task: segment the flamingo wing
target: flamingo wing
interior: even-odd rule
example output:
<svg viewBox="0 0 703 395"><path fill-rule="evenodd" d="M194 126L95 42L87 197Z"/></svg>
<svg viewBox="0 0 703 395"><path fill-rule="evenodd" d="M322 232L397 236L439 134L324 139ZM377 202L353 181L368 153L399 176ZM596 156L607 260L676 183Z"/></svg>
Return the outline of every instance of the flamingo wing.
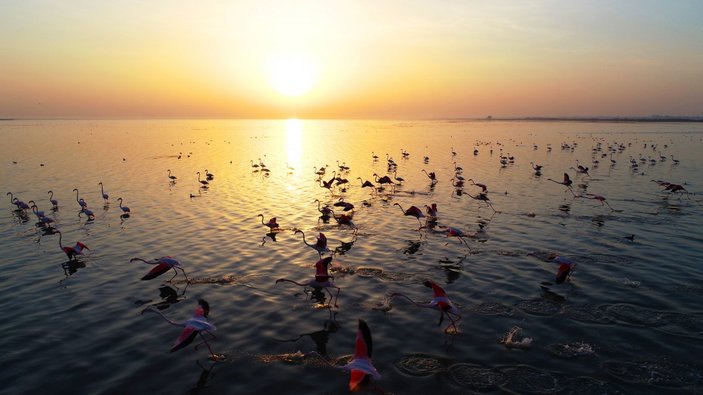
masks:
<svg viewBox="0 0 703 395"><path fill-rule="evenodd" d="M162 262L157 265L148 272L141 280L150 280L155 278L166 272L171 269L172 266L168 263Z"/></svg>
<svg viewBox="0 0 703 395"><path fill-rule="evenodd" d="M372 355L372 341L370 329L364 320L359 319L358 330L356 336L355 344L354 359L369 359Z"/></svg>
<svg viewBox="0 0 703 395"><path fill-rule="evenodd" d="M568 185L571 181L569 176L568 173L564 173L563 184Z"/></svg>
<svg viewBox="0 0 703 395"><path fill-rule="evenodd" d="M360 390L361 385L366 379L368 375L364 372L360 370L352 369L349 382L349 391L354 392Z"/></svg>
<svg viewBox="0 0 703 395"><path fill-rule="evenodd" d="M174 352L183 348L189 345L194 340L198 333L196 329L188 325L181 333L171 349L170 352Z"/></svg>

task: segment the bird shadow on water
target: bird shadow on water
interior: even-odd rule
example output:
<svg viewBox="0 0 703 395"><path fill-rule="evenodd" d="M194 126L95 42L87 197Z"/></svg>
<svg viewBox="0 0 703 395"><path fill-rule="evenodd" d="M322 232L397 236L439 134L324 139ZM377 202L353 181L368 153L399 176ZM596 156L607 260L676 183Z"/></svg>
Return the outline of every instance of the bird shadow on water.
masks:
<svg viewBox="0 0 703 395"><path fill-rule="evenodd" d="M200 371L198 378L194 386L185 392L185 394L194 395L200 394L200 392L209 388L208 381L215 377L214 369L217 365L217 361L211 363L207 368L202 365L200 361L196 361L197 366L199 367Z"/></svg>

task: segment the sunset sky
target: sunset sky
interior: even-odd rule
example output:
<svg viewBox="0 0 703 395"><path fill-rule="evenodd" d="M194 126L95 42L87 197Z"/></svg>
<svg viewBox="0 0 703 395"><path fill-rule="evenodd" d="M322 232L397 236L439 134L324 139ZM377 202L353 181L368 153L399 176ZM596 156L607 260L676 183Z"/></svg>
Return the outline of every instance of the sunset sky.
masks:
<svg viewBox="0 0 703 395"><path fill-rule="evenodd" d="M470 1L415 0L399 1L182 1L10 0L0 2L0 118L209 118L433 118L456 117L587 116L703 115L703 1Z"/></svg>

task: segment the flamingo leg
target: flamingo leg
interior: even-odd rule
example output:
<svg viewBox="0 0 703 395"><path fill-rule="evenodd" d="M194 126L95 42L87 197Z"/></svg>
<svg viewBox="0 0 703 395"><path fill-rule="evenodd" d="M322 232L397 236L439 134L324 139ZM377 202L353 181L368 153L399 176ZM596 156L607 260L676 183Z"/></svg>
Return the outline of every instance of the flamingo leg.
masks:
<svg viewBox="0 0 703 395"><path fill-rule="evenodd" d="M198 333L203 340L203 342L207 347L210 353L210 356L214 358L215 354L211 348L207 340L203 334L202 331L199 331ZM214 337L215 336L208 332L207 333L209 334ZM198 344L194 347L197 349Z"/></svg>
<svg viewBox="0 0 703 395"><path fill-rule="evenodd" d="M175 273L169 281L168 279L168 282L172 282L173 279L177 276L178 272L175 267L173 269Z"/></svg>
<svg viewBox="0 0 703 395"><path fill-rule="evenodd" d="M190 284L190 281L184 269L182 268L179 269L183 272L183 273L186 279L187 284Z"/></svg>

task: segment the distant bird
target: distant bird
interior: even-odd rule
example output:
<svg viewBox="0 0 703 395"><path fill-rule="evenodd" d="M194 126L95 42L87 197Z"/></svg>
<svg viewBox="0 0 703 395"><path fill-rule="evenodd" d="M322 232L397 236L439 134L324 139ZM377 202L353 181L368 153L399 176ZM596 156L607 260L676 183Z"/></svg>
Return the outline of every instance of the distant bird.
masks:
<svg viewBox="0 0 703 395"><path fill-rule="evenodd" d="M210 173L207 169L205 169L205 173L206 177L207 180L212 181L214 178L214 174Z"/></svg>
<svg viewBox="0 0 703 395"><path fill-rule="evenodd" d="M382 185L387 184L394 184L394 182L393 182L388 175L379 178L379 177L375 172L373 175L375 179L375 182Z"/></svg>
<svg viewBox="0 0 703 395"><path fill-rule="evenodd" d="M443 330L448 334L451 327L455 333L458 332L457 323L462 319L460 312L456 307L449 299L444 289L432 281L428 280L423 282L423 285L433 290L433 299L428 303L419 303L414 301L409 297L401 293L392 293L389 297L389 301L396 297L400 297L404 298L413 304L419 307L434 309L440 311L440 318L438 326L442 324L445 314L452 323Z"/></svg>
<svg viewBox="0 0 703 395"><path fill-rule="evenodd" d="M263 221L264 217L263 214L260 214L256 216L259 217L261 217L261 223L266 226L269 227L270 230L278 230L279 228L279 226L276 221L278 219L275 217L271 218L268 222L264 223Z"/></svg>
<svg viewBox="0 0 703 395"><path fill-rule="evenodd" d="M577 168L570 167L573 169L578 173L585 174L589 176L590 176L589 171L588 173L589 168L584 166L580 165L578 160L576 160L577 166Z"/></svg>
<svg viewBox="0 0 703 395"><path fill-rule="evenodd" d="M482 192L483 193L487 193L487 185L482 183L477 183L472 179L468 179L473 185L481 188Z"/></svg>
<svg viewBox="0 0 703 395"><path fill-rule="evenodd" d="M674 165L677 165L681 162L677 159L675 159L673 155L670 155L671 158Z"/></svg>
<svg viewBox="0 0 703 395"><path fill-rule="evenodd" d="M536 165L532 162L530 162L535 173L541 173L541 171L543 167L542 165Z"/></svg>
<svg viewBox="0 0 703 395"><path fill-rule="evenodd" d="M103 182L99 182L99 184L101 188L101 194L104 201L106 205L108 203L109 195L104 192Z"/></svg>
<svg viewBox="0 0 703 395"><path fill-rule="evenodd" d="M48 193L50 195L49 198L52 205L52 209L55 210L59 209L58 208L58 201L52 196L54 195L53 191L49 190Z"/></svg>
<svg viewBox="0 0 703 395"><path fill-rule="evenodd" d="M427 205L425 205L427 216L432 218L436 218L438 214L437 204L436 203L432 203L431 206Z"/></svg>
<svg viewBox="0 0 703 395"><path fill-rule="evenodd" d="M313 201L318 203L318 210L321 214L320 219L321 217L324 221L325 220L329 219L332 213L332 209L331 209L327 206L321 207L321 203L319 199L315 199L315 201Z"/></svg>
<svg viewBox="0 0 703 395"><path fill-rule="evenodd" d="M568 280L572 274L577 264L570 260L564 257L559 256L555 254L551 254L548 256L548 260L553 262L560 263L555 276L555 280L556 284L561 284Z"/></svg>
<svg viewBox="0 0 703 395"><path fill-rule="evenodd" d="M312 248L317 251L320 256L325 253L330 252L330 250L327 245L327 239L324 233L320 232L316 239L315 244L311 244L306 241L305 234L303 231L298 229L294 232L295 234L300 233L302 234L304 244Z"/></svg>
<svg viewBox="0 0 703 395"><path fill-rule="evenodd" d="M453 227L447 227L446 231L447 235L447 237L455 237L462 241L470 251L471 249L467 242L465 239L465 237L475 238L475 235L470 235L465 233L461 230L457 228Z"/></svg>
<svg viewBox="0 0 703 395"><path fill-rule="evenodd" d="M122 205L123 200L121 197L117 199L119 206L123 213L123 215L129 214L130 212L130 208Z"/></svg>
<svg viewBox="0 0 703 395"><path fill-rule="evenodd" d="M296 281L285 278L278 278L275 283L284 282L289 282L302 287L310 287L318 289L325 289L330 297L330 303L334 302L334 306L338 308L337 301L341 289L333 283L333 277L329 275L329 265L334 257L329 256L321 259L315 263L315 270L316 270L314 279L309 281L301 282ZM337 289L336 297L332 295L330 288Z"/></svg>
<svg viewBox="0 0 703 395"><path fill-rule="evenodd" d="M626 239L631 240L629 241L634 242L635 236L636 235L632 234L628 236L623 237Z"/></svg>
<svg viewBox="0 0 703 395"><path fill-rule="evenodd" d="M191 319L181 323L170 320L161 312L150 307L142 311L142 313L149 312L155 313L159 315L170 324L176 326L184 328L180 335L170 350L170 352L174 352L184 348L191 344L195 338L199 335L202 339L204 343L208 348L212 360L216 357L203 333L208 334L214 339L212 332L217 328L207 320L210 308L209 303L203 299L199 299L198 304Z"/></svg>
<svg viewBox="0 0 703 395"><path fill-rule="evenodd" d="M458 180L455 182L454 178L451 178L450 181L453 187L458 188L463 188L464 186L464 181L462 180Z"/></svg>
<svg viewBox="0 0 703 395"><path fill-rule="evenodd" d="M612 211L622 211L620 210L615 210L606 200L606 198L600 195L595 194L591 193L588 193L585 195L578 196L581 197L596 200L597 200L602 203L600 204L603 205L607 205L611 210Z"/></svg>
<svg viewBox="0 0 703 395"><path fill-rule="evenodd" d="M81 210L78 215L80 218L80 214L84 214L87 216L87 220L90 221L91 221L95 220L95 216L92 210L91 210L86 207Z"/></svg>
<svg viewBox="0 0 703 395"><path fill-rule="evenodd" d="M171 170L169 168L167 171L170 182L176 182L177 178L176 176L171 174Z"/></svg>
<svg viewBox="0 0 703 395"><path fill-rule="evenodd" d="M664 188L664 191L668 191L672 193L677 193L677 191L680 195L681 198L685 192L686 196L687 194L688 199L691 199L688 191L682 185L670 183Z"/></svg>
<svg viewBox="0 0 703 395"><path fill-rule="evenodd" d="M130 262L139 261L152 265L157 265L148 272L148 273L141 278L141 280L150 280L159 276L172 269L175 272L172 278L167 281L170 282L178 275L178 270L182 270L187 282L190 282L185 271L180 264L180 262L171 256L165 256L148 261L144 259L136 257L130 259Z"/></svg>
<svg viewBox="0 0 703 395"><path fill-rule="evenodd" d="M361 187L363 188L368 187L374 189L375 187L375 185L369 181L368 180L364 181L363 181L361 177L357 177L357 179L359 179L361 183Z"/></svg>
<svg viewBox="0 0 703 395"><path fill-rule="evenodd" d="M61 249L67 256L70 262L72 260L77 261L77 255L84 255L83 252L84 249L91 250L87 246L79 241L72 247L66 246L65 248L62 244L62 231L56 231L59 235L59 245Z"/></svg>
<svg viewBox="0 0 703 395"><path fill-rule="evenodd" d="M351 203L344 201L343 198L339 198L339 200L333 204L336 207L342 207L344 212L350 211L354 209L354 205Z"/></svg>
<svg viewBox="0 0 703 395"><path fill-rule="evenodd" d="M198 181L201 185L201 187L206 188L209 186L209 182L205 180L201 180L200 177L200 172L198 172L196 173L198 177Z"/></svg>
<svg viewBox="0 0 703 395"><path fill-rule="evenodd" d="M492 205L489 198L488 198L487 194L482 192L475 196L467 193L468 196L476 200L482 201L484 202L496 213L497 211Z"/></svg>
<svg viewBox="0 0 703 395"><path fill-rule="evenodd" d="M338 216L333 211L332 213L333 217L338 224L341 225L347 225L353 228L357 228L356 227L352 220L354 215L350 215L342 214Z"/></svg>
<svg viewBox="0 0 703 395"><path fill-rule="evenodd" d="M406 210L405 211L399 203L394 203L394 206L398 206L401 210L405 216L410 216L415 217L418 221L421 227L423 226L422 221L421 223L420 218L424 218L425 216L420 209L415 206L411 206Z"/></svg>
<svg viewBox="0 0 703 395"><path fill-rule="evenodd" d="M395 171L393 172L394 178L394 180L399 183L403 183L405 180L404 178L400 177L397 176L397 171Z"/></svg>

